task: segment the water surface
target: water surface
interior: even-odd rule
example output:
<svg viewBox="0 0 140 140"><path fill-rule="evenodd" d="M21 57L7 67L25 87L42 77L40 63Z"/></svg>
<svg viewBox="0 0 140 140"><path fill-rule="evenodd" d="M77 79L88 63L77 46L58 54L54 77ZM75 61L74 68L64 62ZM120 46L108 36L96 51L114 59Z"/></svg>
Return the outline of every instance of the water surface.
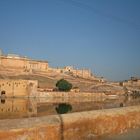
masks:
<svg viewBox="0 0 140 140"><path fill-rule="evenodd" d="M0 119L7 119L22 118L35 117L49 115L61 114L68 113L78 112L95 110L99 110L106 109L123 107L128 106L139 105L140 103L140 98L132 99L134 98L119 97L121 98L116 99L90 98L25 98L11 98L1 99L0 102Z"/></svg>

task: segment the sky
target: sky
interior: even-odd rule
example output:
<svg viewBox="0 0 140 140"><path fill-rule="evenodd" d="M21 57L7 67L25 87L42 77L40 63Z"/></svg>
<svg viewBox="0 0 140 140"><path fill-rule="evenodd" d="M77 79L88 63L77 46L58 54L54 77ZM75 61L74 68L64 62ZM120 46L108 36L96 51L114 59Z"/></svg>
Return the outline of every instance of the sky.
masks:
<svg viewBox="0 0 140 140"><path fill-rule="evenodd" d="M140 7L140 0L0 0L0 48L4 54L13 53L35 59L43 60L47 60L52 68L53 67L73 66L80 69L90 69L97 76L102 76L109 80L118 81L128 79L132 76L136 76L140 77Z"/></svg>

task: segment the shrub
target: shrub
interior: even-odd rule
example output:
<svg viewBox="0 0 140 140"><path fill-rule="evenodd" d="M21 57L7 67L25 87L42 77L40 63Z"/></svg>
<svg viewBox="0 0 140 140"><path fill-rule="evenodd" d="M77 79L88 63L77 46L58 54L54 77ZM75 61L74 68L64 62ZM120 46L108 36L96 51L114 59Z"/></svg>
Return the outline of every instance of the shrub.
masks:
<svg viewBox="0 0 140 140"><path fill-rule="evenodd" d="M57 87L59 91L70 91L72 87L72 84L67 81L68 80L60 79L61 80L57 81L56 86Z"/></svg>

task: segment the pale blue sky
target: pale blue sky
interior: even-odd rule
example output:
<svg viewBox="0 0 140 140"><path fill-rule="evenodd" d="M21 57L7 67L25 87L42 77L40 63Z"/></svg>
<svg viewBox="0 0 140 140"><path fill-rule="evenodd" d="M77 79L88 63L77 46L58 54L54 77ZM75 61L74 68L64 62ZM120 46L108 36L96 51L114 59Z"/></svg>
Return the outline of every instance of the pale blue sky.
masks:
<svg viewBox="0 0 140 140"><path fill-rule="evenodd" d="M140 0L0 0L0 47L5 54L10 53L14 53L36 59L48 60L51 66L55 67L60 66L72 65L79 68L90 68L94 74L105 77L110 80L121 80L130 78L132 76L140 76L140 4Z"/></svg>

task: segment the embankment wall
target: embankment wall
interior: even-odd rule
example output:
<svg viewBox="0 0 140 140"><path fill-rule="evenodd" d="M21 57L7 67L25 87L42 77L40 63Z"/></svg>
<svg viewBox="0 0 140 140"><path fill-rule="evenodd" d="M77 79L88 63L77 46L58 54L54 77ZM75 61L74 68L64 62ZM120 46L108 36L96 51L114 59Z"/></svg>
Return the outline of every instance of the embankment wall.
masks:
<svg viewBox="0 0 140 140"><path fill-rule="evenodd" d="M76 97L91 97L102 98L100 97L104 98L108 96L103 93L98 93L84 92L38 92L38 95L36 96L41 97L50 97L57 98L61 97L59 98L66 97L66 98L69 97L67 98Z"/></svg>
<svg viewBox="0 0 140 140"><path fill-rule="evenodd" d="M140 127L140 106L135 106L131 107L126 107L115 109L109 109L94 111L82 112L69 114L59 115L55 115L43 117L39 117L22 119L4 120L0 120L0 139L5 140L23 140L27 139L32 140L85 140L92 139L100 135L106 135L110 134L123 133L127 131L129 129L136 128Z"/></svg>

